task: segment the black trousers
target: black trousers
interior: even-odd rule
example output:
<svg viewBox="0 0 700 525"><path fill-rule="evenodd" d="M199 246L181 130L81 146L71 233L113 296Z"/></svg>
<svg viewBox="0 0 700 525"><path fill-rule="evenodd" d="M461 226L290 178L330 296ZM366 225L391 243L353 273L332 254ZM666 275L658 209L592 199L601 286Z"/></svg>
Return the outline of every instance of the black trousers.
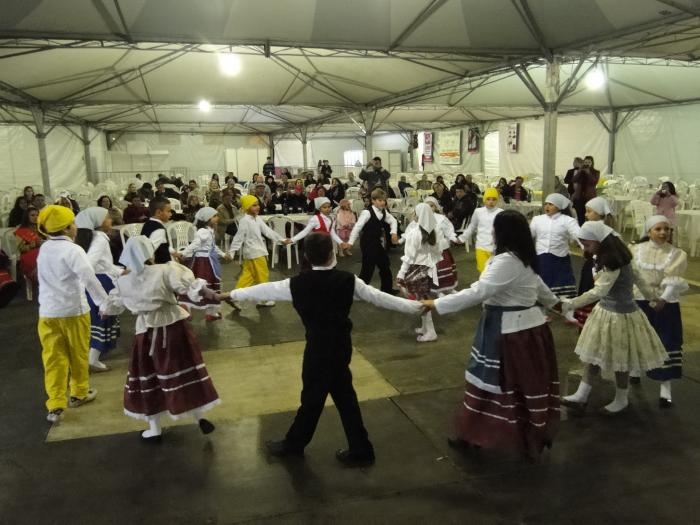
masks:
<svg viewBox="0 0 700 525"><path fill-rule="evenodd" d="M349 358L338 362L330 362L327 358L328 347L324 349L325 357L318 359L308 347L305 351L302 373L303 388L301 395L301 405L285 438L292 446L302 449L311 441L328 395L330 394L339 413L350 450L359 454L372 452L373 448L364 425L356 393L352 384L352 376L349 367Z"/></svg>
<svg viewBox="0 0 700 525"><path fill-rule="evenodd" d="M581 227L586 220L585 215L585 204L586 200L573 200L572 203L577 215L577 221Z"/></svg>
<svg viewBox="0 0 700 525"><path fill-rule="evenodd" d="M362 254L362 264L359 278L369 285L373 277L375 266L378 268L381 282L380 287L381 291L389 293L393 290L393 279L391 271L389 258L386 249L380 246L361 246Z"/></svg>

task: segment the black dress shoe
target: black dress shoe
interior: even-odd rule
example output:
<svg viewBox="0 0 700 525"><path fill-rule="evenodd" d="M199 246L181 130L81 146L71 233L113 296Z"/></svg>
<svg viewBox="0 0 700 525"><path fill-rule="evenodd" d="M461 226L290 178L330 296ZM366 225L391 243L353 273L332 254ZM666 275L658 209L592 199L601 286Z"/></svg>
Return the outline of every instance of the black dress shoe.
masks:
<svg viewBox="0 0 700 525"><path fill-rule="evenodd" d="M370 466L375 463L375 459L374 452L372 451L361 453L354 452L347 449L338 449L335 455L337 460L341 462L344 466L352 468L357 468Z"/></svg>
<svg viewBox="0 0 700 525"><path fill-rule="evenodd" d="M661 397L659 399L659 408L664 409L668 409L673 407L673 404L671 400Z"/></svg>
<svg viewBox="0 0 700 525"><path fill-rule="evenodd" d="M266 441L265 444L267 450L270 455L277 457L304 457L304 450L293 446L285 439L277 441Z"/></svg>
<svg viewBox="0 0 700 525"><path fill-rule="evenodd" d="M214 424L208 420L203 418L198 421L199 427L202 433L206 435L212 433L215 429L216 428Z"/></svg>
<svg viewBox="0 0 700 525"><path fill-rule="evenodd" d="M143 443L154 444L160 444L162 441L162 434L156 435L157 436L144 437L140 431L138 434L140 439Z"/></svg>
<svg viewBox="0 0 700 525"><path fill-rule="evenodd" d="M640 385L641 383L641 378L639 377L630 377L629 379L629 383L633 385Z"/></svg>

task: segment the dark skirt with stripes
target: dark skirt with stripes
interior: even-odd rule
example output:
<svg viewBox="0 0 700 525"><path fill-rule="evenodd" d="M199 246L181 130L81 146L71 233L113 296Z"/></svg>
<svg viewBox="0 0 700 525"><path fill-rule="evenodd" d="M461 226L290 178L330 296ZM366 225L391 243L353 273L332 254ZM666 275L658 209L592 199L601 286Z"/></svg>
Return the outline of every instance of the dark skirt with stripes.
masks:
<svg viewBox="0 0 700 525"><path fill-rule="evenodd" d="M430 268L423 265L410 265L404 278L404 282L406 290L411 298L416 299L426 299L432 297L431 292L432 278Z"/></svg>
<svg viewBox="0 0 700 525"><path fill-rule="evenodd" d="M548 253L538 255L539 274L543 281L551 290L556 295L563 297L575 297L577 293L576 281L572 269L570 256L560 257Z"/></svg>
<svg viewBox="0 0 700 525"><path fill-rule="evenodd" d="M449 249L445 249L442 253L442 260L437 264L438 282L437 287L433 282L432 287L435 292L440 293L450 292L456 288L458 282L456 264L452 255Z"/></svg>
<svg viewBox="0 0 700 525"><path fill-rule="evenodd" d="M636 301L640 308L646 315L650 323L658 335L668 355L667 359L662 367L647 371L647 376L652 380L664 381L682 378L682 357L683 331L680 307L680 303L667 303L661 311L657 312L649 305L648 301Z"/></svg>
<svg viewBox="0 0 700 525"><path fill-rule="evenodd" d="M190 266L195 277L205 280L209 289L220 292L220 280L216 275L212 267L212 263L208 257L198 257L194 256ZM202 297L198 302L192 301L187 294L178 295L178 302L194 308L201 309L220 304L220 301L213 299L206 299Z"/></svg>
<svg viewBox="0 0 700 525"><path fill-rule="evenodd" d="M198 415L220 403L218 396L203 360L201 349L188 323L183 320L164 327L150 328L145 333L137 334L132 347L130 361L124 395L124 408L125 414L136 419L147 420L166 415L174 419Z"/></svg>
<svg viewBox="0 0 700 525"><path fill-rule="evenodd" d="M120 322L118 316L110 316L104 319L100 318L99 309L93 301L88 293L86 293L88 302L90 307L91 327L90 347L95 349L102 353L105 353L115 348L120 334ZM107 294L114 288L113 280L105 274L97 274L96 276Z"/></svg>
<svg viewBox="0 0 700 525"><path fill-rule="evenodd" d="M493 311L485 310L480 322L466 375L466 386L463 400L455 418L456 434L462 440L486 449L508 450L523 453L539 453L552 442L557 430L560 418L559 401L559 386L556 355L551 330L547 324L509 334L500 334L500 316L493 316ZM481 346L479 338L488 344Z"/></svg>

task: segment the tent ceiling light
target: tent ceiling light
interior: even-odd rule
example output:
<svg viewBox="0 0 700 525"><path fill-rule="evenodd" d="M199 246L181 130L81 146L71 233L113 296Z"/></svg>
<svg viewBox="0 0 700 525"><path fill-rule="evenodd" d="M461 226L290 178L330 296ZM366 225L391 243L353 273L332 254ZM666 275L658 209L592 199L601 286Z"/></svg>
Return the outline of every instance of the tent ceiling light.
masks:
<svg viewBox="0 0 700 525"><path fill-rule="evenodd" d="M199 110L203 112L210 112L211 110L211 105L208 101L203 99L199 101L198 106Z"/></svg>
<svg viewBox="0 0 700 525"><path fill-rule="evenodd" d="M226 76L235 76L240 72L241 68L241 61L239 56L233 53L219 53L218 58L219 68L221 73Z"/></svg>
<svg viewBox="0 0 700 525"><path fill-rule="evenodd" d="M597 90L602 88L606 81L605 75L602 70L596 67L592 71L587 74L585 79L586 85L589 89L593 90Z"/></svg>

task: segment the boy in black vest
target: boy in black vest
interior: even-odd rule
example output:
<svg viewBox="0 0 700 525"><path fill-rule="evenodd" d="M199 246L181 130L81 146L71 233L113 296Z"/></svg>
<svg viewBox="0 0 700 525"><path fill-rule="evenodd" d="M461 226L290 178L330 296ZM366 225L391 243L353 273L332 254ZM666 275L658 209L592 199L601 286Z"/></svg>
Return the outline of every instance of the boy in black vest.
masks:
<svg viewBox="0 0 700 525"><path fill-rule="evenodd" d="M381 283L380 287L381 291L394 295L399 293L393 289L393 281L386 244L390 232L392 244L398 244L397 230L398 226L396 219L386 210L386 193L380 188L376 188L371 193L371 206L361 212L347 242L340 245L343 250L350 249L360 235L360 245L362 253L362 266L359 276L366 284L370 284L374 271L375 265L379 270Z"/></svg>
<svg viewBox="0 0 700 525"><path fill-rule="evenodd" d="M170 221L172 212L170 201L164 197L154 197L149 204L150 218L144 223L141 234L149 238L154 247L154 263L159 264L166 263L174 259L179 261L181 257L179 253L171 248L168 235L165 224Z"/></svg>
<svg viewBox="0 0 700 525"><path fill-rule="evenodd" d="M326 233L312 233L305 238L305 255L312 269L289 279L234 290L228 294L218 294L220 300L247 301L292 301L306 328L306 345L303 358L301 405L285 438L279 441L268 441L266 445L270 454L281 457L290 456L303 456L304 448L311 441L328 394L330 394L340 415L348 443L348 449L336 451L336 458L345 465L351 467L367 466L374 463L374 450L364 426L349 367L352 351L350 310L354 299L370 302L376 306L416 315L421 313L420 303L385 294L367 285L351 273L337 270L331 237Z"/></svg>

